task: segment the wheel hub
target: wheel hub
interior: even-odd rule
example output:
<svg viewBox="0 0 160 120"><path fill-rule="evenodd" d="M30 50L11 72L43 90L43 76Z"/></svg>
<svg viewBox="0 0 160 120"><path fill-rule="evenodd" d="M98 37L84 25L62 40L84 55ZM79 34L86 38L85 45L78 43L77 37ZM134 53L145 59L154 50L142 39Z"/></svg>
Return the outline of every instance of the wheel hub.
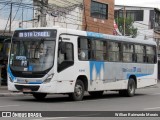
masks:
<svg viewBox="0 0 160 120"><path fill-rule="evenodd" d="M82 87L79 85L78 84L75 88L75 92L76 96L80 96L82 93Z"/></svg>
<svg viewBox="0 0 160 120"><path fill-rule="evenodd" d="M134 91L134 85L132 83L130 86L129 84L129 89L130 93L133 93Z"/></svg>

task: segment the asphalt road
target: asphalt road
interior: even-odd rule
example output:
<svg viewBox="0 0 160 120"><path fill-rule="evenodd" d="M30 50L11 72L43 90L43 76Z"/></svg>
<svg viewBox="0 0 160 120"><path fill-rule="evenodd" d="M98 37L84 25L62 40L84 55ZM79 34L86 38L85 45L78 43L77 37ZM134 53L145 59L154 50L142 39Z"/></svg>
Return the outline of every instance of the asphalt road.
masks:
<svg viewBox="0 0 160 120"><path fill-rule="evenodd" d="M64 120L89 120L87 119L94 120L98 120L96 119L105 120L115 120L113 119L120 120L130 120L134 119L139 120L143 119L146 120L159 120L160 118L155 117L149 118L151 117L143 118L144 117L138 118L140 117L136 118L130 117L132 118L124 117L119 117L115 118L111 117L95 117L96 115L95 114L87 113L88 110L89 111L160 111L160 88L159 86L155 86L153 87L141 89L136 90L136 95L133 97L120 97L117 92L111 92L109 91L104 94L103 97L99 98L94 98L86 94L83 101L81 101L75 102L70 100L67 95L58 95L52 94L54 95L48 95L44 101L36 101L33 97L29 95L21 96L14 96L0 97L0 111L85 111L87 112L85 114L81 113L83 114L78 114L80 115L84 117L77 117L73 115L75 117L64 117L66 116L43 118L27 118L25 119L38 120ZM17 120L17 118L6 118L8 119L15 120L13 119ZM88 117L88 116L92 116L93 117ZM21 119L23 118L18 118Z"/></svg>

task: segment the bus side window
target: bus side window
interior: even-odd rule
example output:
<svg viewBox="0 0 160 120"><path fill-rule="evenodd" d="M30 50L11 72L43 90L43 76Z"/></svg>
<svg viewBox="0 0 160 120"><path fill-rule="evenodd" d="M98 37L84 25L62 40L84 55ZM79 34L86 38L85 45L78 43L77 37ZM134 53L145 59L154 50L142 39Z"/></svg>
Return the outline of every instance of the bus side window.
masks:
<svg viewBox="0 0 160 120"><path fill-rule="evenodd" d="M89 52L88 47L89 49L89 43L88 39L84 37L80 37L79 39L78 37L78 56L79 60L88 60Z"/></svg>
<svg viewBox="0 0 160 120"><path fill-rule="evenodd" d="M146 49L147 63L155 63L156 62L155 58L156 54L156 50L155 50L154 46L147 46Z"/></svg>
<svg viewBox="0 0 160 120"><path fill-rule="evenodd" d="M62 53L60 47L64 47L64 46L60 46L60 44L59 44L58 59L58 72L60 72L65 69L73 65L74 63L73 45L72 43L66 42L65 44L65 53Z"/></svg>

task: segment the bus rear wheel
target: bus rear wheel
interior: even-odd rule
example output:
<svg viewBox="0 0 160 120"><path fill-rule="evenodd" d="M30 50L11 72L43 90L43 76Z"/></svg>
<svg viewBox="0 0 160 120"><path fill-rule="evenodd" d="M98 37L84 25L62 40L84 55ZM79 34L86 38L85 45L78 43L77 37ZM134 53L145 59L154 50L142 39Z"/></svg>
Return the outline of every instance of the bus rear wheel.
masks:
<svg viewBox="0 0 160 120"><path fill-rule="evenodd" d="M128 82L128 85L127 90L121 90L119 91L119 95L124 96L131 97L135 95L136 84L133 78L130 78Z"/></svg>
<svg viewBox="0 0 160 120"><path fill-rule="evenodd" d="M83 99L84 95L84 90L85 92L84 88L84 84L81 80L77 80L75 85L74 92L69 94L69 96L72 100L77 101L81 101Z"/></svg>
<svg viewBox="0 0 160 120"><path fill-rule="evenodd" d="M94 97L101 97L102 96L104 91L96 91L94 92L89 92L90 95Z"/></svg>
<svg viewBox="0 0 160 120"><path fill-rule="evenodd" d="M48 93L32 93L33 97L37 100L44 100L47 94Z"/></svg>

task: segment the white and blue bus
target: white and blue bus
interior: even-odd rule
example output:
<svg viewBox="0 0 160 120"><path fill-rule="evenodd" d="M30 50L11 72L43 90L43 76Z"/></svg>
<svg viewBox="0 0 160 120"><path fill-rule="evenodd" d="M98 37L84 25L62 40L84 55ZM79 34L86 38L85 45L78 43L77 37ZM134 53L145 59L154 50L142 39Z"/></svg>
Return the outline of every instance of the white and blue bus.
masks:
<svg viewBox="0 0 160 120"><path fill-rule="evenodd" d="M157 82L157 63L156 44L154 41L140 40L129 38L98 33L69 29L57 27L51 28L43 28L21 29L16 30L13 35L11 43L11 48L8 67L8 89L11 91L20 91L24 93L31 93L35 98L40 100L45 98L47 94L54 93L58 93L67 94L74 100L78 101L83 99L84 93L86 91L93 96L98 96L102 95L104 91L112 90L115 91L119 91L120 95L130 96L134 96L136 89L148 86L155 85Z"/></svg>

